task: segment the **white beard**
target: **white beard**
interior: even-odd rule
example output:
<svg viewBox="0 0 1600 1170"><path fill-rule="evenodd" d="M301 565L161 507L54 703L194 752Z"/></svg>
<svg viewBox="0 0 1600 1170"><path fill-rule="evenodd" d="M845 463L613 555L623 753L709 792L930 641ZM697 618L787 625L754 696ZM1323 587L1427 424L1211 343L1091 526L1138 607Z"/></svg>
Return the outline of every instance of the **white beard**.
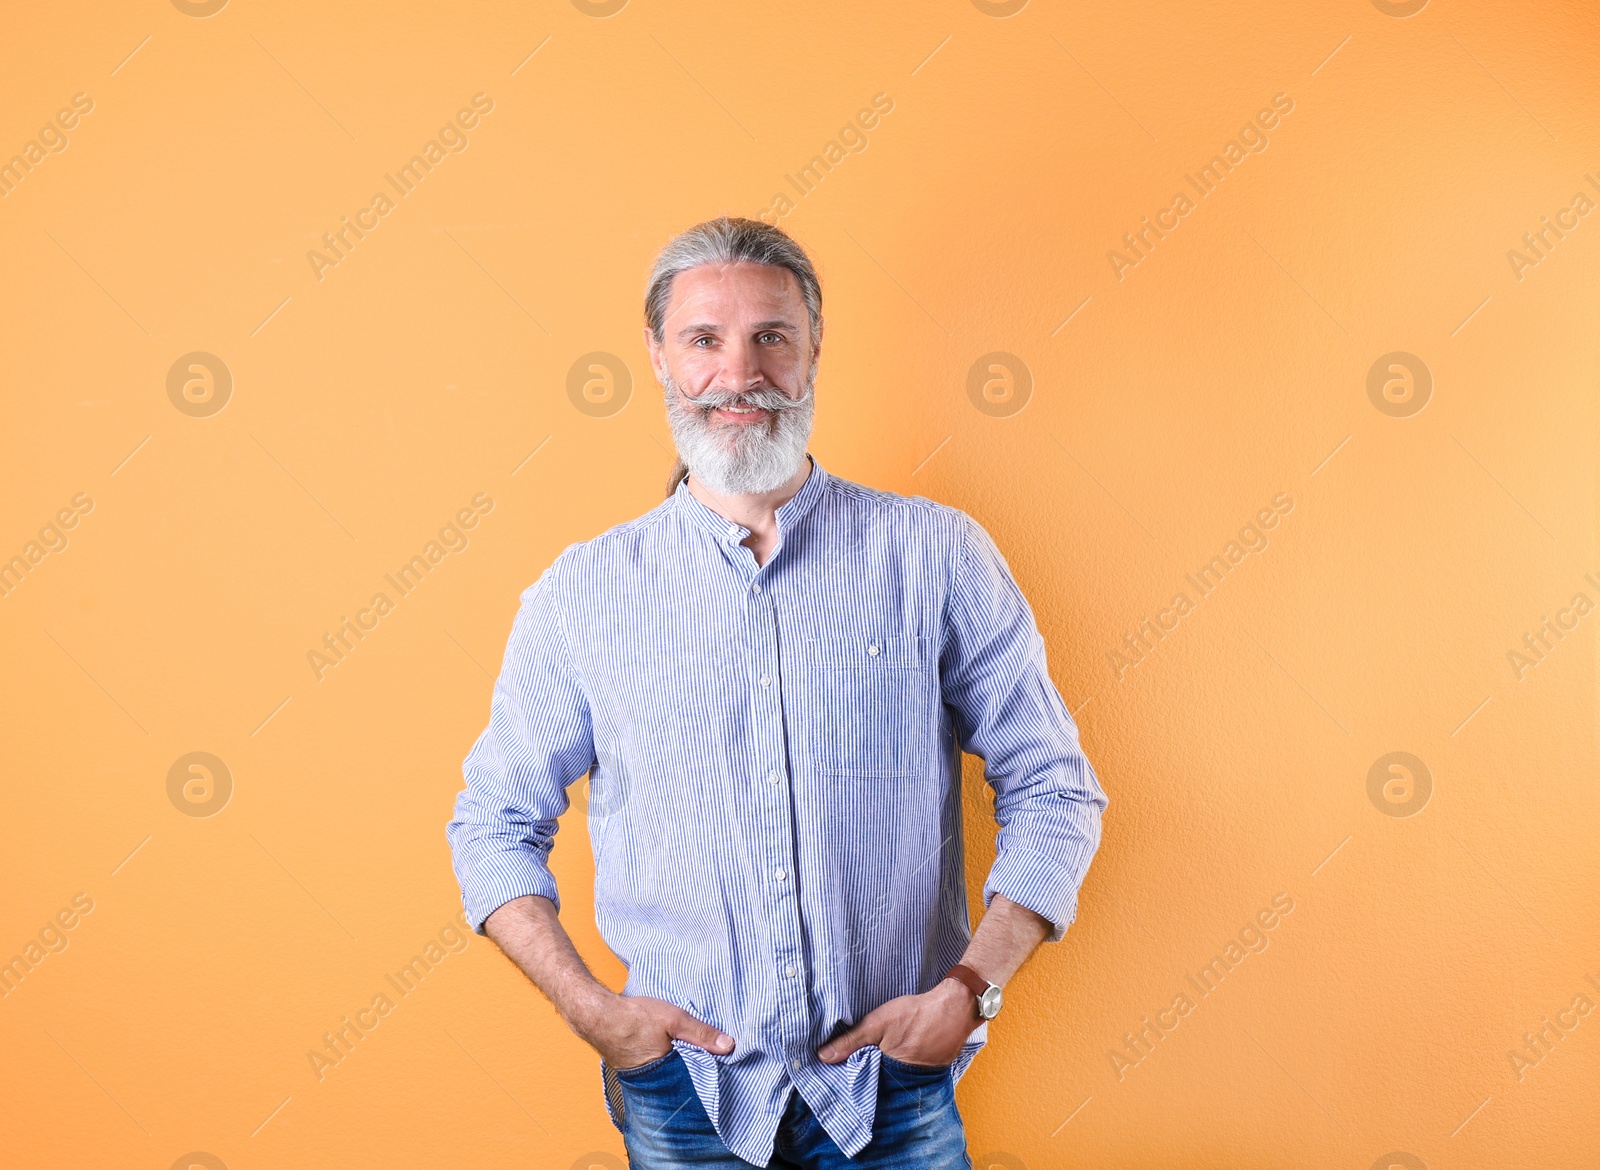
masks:
<svg viewBox="0 0 1600 1170"><path fill-rule="evenodd" d="M815 369L813 365L801 399L793 399L774 387L740 392L705 391L698 399L689 400L668 374L664 387L668 418L680 458L693 476L713 491L723 495L760 494L778 490L792 478L804 458L813 423ZM722 424L712 420L710 409L730 406L751 406L775 411L774 419L760 424Z"/></svg>

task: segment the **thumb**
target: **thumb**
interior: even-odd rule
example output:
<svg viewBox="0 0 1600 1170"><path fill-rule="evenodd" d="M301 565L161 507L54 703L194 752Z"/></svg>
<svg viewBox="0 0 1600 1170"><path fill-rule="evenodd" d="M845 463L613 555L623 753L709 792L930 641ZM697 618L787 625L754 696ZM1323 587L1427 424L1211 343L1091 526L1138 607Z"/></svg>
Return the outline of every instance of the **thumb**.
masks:
<svg viewBox="0 0 1600 1170"><path fill-rule="evenodd" d="M687 1013L682 1013L673 1032L674 1036L716 1053L727 1053L733 1050L735 1043L733 1039L718 1029L693 1017Z"/></svg>
<svg viewBox="0 0 1600 1170"><path fill-rule="evenodd" d="M860 1047L872 1042L873 1031L869 1020L865 1019L853 1028L827 1042L818 1051L818 1055L824 1062L833 1063L843 1060Z"/></svg>

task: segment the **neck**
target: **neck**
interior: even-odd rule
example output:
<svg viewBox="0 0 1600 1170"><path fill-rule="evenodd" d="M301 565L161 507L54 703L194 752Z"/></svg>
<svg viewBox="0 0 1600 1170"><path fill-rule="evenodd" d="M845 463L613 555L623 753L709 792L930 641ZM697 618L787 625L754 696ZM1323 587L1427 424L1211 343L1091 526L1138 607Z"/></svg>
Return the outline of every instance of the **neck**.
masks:
<svg viewBox="0 0 1600 1170"><path fill-rule="evenodd" d="M707 487L690 471L687 476L687 491L721 517L750 529L753 537L760 538L776 535L776 511L801 490L812 472L813 462L808 453L790 479L774 491L749 494L721 494Z"/></svg>

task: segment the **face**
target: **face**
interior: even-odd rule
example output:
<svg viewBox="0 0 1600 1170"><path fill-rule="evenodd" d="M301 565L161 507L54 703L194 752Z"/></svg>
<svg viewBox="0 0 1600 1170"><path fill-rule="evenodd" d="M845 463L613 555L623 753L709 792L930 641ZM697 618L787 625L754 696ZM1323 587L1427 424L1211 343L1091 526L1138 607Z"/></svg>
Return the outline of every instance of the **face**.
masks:
<svg viewBox="0 0 1600 1170"><path fill-rule="evenodd" d="M803 462L811 427L820 336L813 338L797 277L782 267L742 263L730 265L701 265L674 277L659 346L645 329L652 365L665 393L668 415L679 453L693 476L721 494L764 493L785 485Z"/></svg>

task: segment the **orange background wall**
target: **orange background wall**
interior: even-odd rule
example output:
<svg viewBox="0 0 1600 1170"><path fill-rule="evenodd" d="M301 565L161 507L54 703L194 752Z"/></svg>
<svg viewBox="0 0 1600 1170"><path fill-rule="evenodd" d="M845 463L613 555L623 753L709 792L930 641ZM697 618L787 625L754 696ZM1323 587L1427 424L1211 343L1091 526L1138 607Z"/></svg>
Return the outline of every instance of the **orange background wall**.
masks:
<svg viewBox="0 0 1600 1170"><path fill-rule="evenodd" d="M838 475L966 508L993 532L1040 619L1054 673L1112 802L1077 924L1017 977L991 1042L958 1090L981 1167L1580 1167L1600 1145L1600 945L1595 682L1596 579L1597 215L1564 210L1600 197L1600 20L1588 4L1292 4L992 5L959 0L889 6L630 3L604 18L573 4L226 4L208 17L149 2L12 6L0 79L0 160L38 143L38 164L0 200L1 557L43 555L0 601L5 781L0 797L0 960L37 941L59 910L75 925L0 1001L0 1162L26 1167L617 1166L622 1144L603 1112L597 1059L484 938L451 950L341 1064L316 1075L306 1054L450 925L460 906L444 832L521 592L562 548L659 502L672 444L639 336L646 265L669 234L717 213L770 214L816 254L828 321L813 452ZM307 655L480 492L491 505L421 586L320 679ZM1294 905L1227 979L1132 1061L1124 1045L1279 893ZM594 935L583 819L570 813L553 857L579 947L615 987L623 974ZM386 182L477 93L493 109L405 196ZM1207 597L1186 582L1279 495L1293 504ZM1293 106L1212 192L1188 183L1276 95ZM893 106L808 194L787 184L879 93ZM967 764L973 902L992 857L993 824L979 760ZM610 404L579 409L568 370L595 351L626 366ZM307 253L383 191L395 206L334 266ZM1180 591L1193 603L1133 666L1113 654ZM1139 258L1121 243L1182 193L1195 205ZM1508 657L1544 618L1576 622L1532 665ZM85 107L57 153L39 132L77 94ZM1539 1064L1509 1055L1564 1011ZM1570 227L1535 254L1521 240L1561 213ZM189 753L212 755L210 805Z"/></svg>

